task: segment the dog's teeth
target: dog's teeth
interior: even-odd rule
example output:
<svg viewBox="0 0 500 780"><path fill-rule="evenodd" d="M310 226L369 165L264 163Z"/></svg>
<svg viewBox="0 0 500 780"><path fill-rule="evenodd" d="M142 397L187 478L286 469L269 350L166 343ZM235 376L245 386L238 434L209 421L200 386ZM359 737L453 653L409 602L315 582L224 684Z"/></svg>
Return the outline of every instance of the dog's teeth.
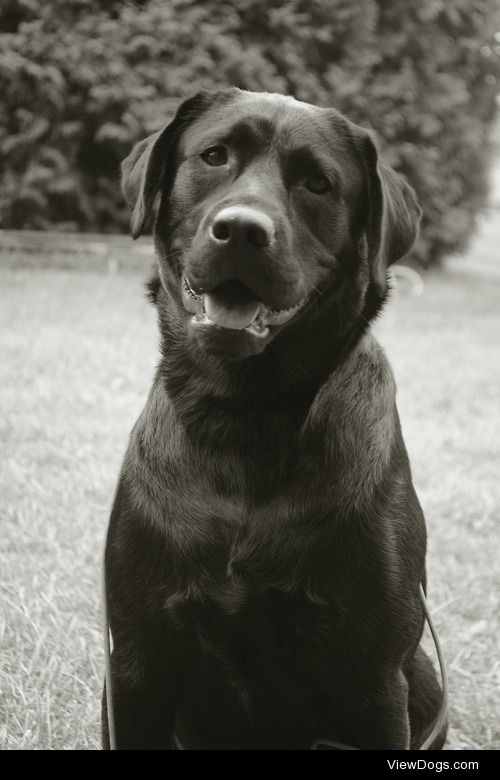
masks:
<svg viewBox="0 0 500 780"><path fill-rule="evenodd" d="M251 325L255 330L260 331L264 330L265 326L260 315L258 315Z"/></svg>
<svg viewBox="0 0 500 780"><path fill-rule="evenodd" d="M184 276L183 279L183 285L185 290L189 296L198 302L202 302L202 297L199 295L192 289L186 276Z"/></svg>
<svg viewBox="0 0 500 780"><path fill-rule="evenodd" d="M250 334L257 337L264 338L269 334L269 329L264 323L259 314L254 321L250 325L245 328L245 331Z"/></svg>

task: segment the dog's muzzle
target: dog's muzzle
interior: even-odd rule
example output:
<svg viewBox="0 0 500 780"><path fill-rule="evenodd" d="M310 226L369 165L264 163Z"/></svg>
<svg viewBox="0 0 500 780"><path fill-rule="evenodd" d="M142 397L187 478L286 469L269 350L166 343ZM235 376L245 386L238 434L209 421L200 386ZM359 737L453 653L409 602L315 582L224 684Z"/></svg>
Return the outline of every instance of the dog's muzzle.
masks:
<svg viewBox="0 0 500 780"><path fill-rule="evenodd" d="M182 286L182 298L185 309L194 315L191 321L194 327L209 326L216 326L231 330L244 331L258 338L265 338L269 333L269 328L285 325L304 306L307 301L305 297L289 308L277 310L270 308L253 296L252 292L243 284L237 280L229 280L207 293L197 294L193 289L187 277L183 275Z"/></svg>

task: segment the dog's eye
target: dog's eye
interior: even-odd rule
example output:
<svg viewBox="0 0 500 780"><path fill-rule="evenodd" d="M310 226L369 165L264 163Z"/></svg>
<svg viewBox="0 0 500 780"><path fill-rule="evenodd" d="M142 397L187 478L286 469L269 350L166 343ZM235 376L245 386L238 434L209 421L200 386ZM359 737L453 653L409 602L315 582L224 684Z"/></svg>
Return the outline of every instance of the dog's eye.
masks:
<svg viewBox="0 0 500 780"><path fill-rule="evenodd" d="M220 166L226 164L228 159L226 147L218 145L210 147L201 154L201 158L210 166Z"/></svg>
<svg viewBox="0 0 500 780"><path fill-rule="evenodd" d="M318 195L326 193L330 188L330 183L327 178L323 175L318 173L308 176L304 183L305 187L310 191Z"/></svg>

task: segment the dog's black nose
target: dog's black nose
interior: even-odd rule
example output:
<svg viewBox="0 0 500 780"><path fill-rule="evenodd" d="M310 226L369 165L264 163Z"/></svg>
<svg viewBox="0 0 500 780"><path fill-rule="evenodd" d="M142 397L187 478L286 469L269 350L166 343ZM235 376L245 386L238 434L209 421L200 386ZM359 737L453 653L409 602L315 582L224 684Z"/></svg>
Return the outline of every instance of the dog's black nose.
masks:
<svg viewBox="0 0 500 780"><path fill-rule="evenodd" d="M255 248L263 248L268 246L272 243L274 236L274 227L272 219L264 213L248 206L231 206L221 210L215 217L210 228L210 233L212 240L219 244L248 244Z"/></svg>

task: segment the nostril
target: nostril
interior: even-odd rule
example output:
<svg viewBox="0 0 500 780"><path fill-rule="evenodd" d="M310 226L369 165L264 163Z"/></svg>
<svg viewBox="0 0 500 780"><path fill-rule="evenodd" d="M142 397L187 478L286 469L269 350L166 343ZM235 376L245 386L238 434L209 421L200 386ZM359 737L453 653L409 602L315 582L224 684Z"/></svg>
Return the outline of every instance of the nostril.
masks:
<svg viewBox="0 0 500 780"><path fill-rule="evenodd" d="M215 215L209 227L209 234L212 240L227 247L230 244L242 251L246 248L261 249L268 247L273 243L275 234L273 221L268 215L253 208L243 205L239 206L228 206Z"/></svg>
<svg viewBox="0 0 500 780"><path fill-rule="evenodd" d="M228 225L226 221L221 220L217 220L212 226L212 233L215 238L220 241L228 241L230 237L230 230Z"/></svg>
<svg viewBox="0 0 500 780"><path fill-rule="evenodd" d="M270 245L270 237L266 231L262 226L258 225L252 225L247 229L246 236L247 241L253 246L261 248Z"/></svg>

